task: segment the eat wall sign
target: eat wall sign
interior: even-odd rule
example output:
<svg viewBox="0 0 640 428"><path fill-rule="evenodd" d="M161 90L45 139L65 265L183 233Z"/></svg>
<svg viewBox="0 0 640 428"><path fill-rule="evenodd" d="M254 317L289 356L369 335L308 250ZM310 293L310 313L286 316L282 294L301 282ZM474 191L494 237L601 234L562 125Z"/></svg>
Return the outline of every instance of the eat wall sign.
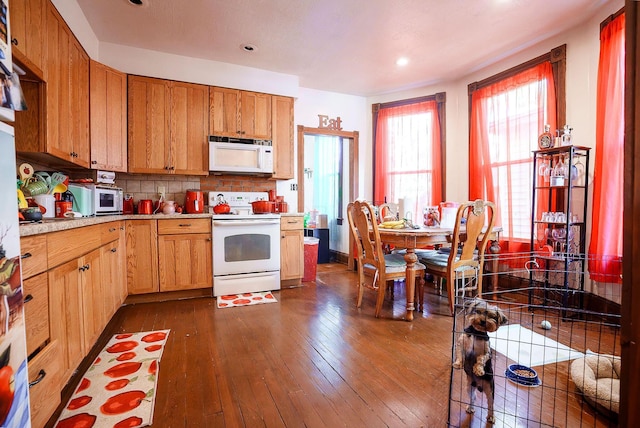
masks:
<svg viewBox="0 0 640 428"><path fill-rule="evenodd" d="M325 115L318 115L319 119L319 128L331 129L332 130L342 130L341 123L341 119L342 118L338 117L334 119L330 119L329 116Z"/></svg>

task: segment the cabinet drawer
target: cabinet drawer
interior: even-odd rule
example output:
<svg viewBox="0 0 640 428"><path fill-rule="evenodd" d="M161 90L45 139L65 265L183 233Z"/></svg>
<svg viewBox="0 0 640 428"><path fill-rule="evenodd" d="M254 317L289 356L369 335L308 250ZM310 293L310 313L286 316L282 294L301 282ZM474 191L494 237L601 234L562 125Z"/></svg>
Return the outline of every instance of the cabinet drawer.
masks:
<svg viewBox="0 0 640 428"><path fill-rule="evenodd" d="M207 218L203 219L187 218L183 219L158 220L158 235L194 233L211 233L211 219Z"/></svg>
<svg viewBox="0 0 640 428"><path fill-rule="evenodd" d="M49 268L54 267L66 262L77 258L101 246L101 225L89 226L47 234L48 264Z"/></svg>
<svg viewBox="0 0 640 428"><path fill-rule="evenodd" d="M49 339L49 330L48 281L46 272L23 281L24 301L24 311L27 346L27 355L31 355L35 350Z"/></svg>
<svg viewBox="0 0 640 428"><path fill-rule="evenodd" d="M53 341L28 363L31 422L33 427L37 428L45 426L48 420L55 411L60 403L60 392L61 384L60 374L62 370L62 356L57 341Z"/></svg>
<svg viewBox="0 0 640 428"><path fill-rule="evenodd" d="M281 230L294 230L303 229L304 222L302 216L285 216L281 218Z"/></svg>
<svg viewBox="0 0 640 428"><path fill-rule="evenodd" d="M36 235L34 236L24 237L20 239L21 251L21 261L23 278L25 279L38 274L47 270L47 240L45 235Z"/></svg>
<svg viewBox="0 0 640 428"><path fill-rule="evenodd" d="M101 244L103 245L118 239L120 237L120 233L124 228L124 221L116 221L114 222L104 223L100 225Z"/></svg>

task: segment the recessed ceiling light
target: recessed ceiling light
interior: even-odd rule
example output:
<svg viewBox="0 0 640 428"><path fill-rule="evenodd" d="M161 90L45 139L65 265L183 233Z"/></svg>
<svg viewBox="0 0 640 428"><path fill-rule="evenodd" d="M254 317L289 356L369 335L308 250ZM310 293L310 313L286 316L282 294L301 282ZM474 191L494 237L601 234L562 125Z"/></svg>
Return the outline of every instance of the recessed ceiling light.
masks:
<svg viewBox="0 0 640 428"><path fill-rule="evenodd" d="M150 0L126 0L129 4L134 6L141 7L147 7Z"/></svg>
<svg viewBox="0 0 640 428"><path fill-rule="evenodd" d="M396 65L400 66L404 66L408 64L409 61L408 58L404 57L400 57L396 62Z"/></svg>
<svg viewBox="0 0 640 428"><path fill-rule="evenodd" d="M252 44L246 43L248 44L245 44L241 45L241 49L247 52L256 52L258 49L258 47Z"/></svg>

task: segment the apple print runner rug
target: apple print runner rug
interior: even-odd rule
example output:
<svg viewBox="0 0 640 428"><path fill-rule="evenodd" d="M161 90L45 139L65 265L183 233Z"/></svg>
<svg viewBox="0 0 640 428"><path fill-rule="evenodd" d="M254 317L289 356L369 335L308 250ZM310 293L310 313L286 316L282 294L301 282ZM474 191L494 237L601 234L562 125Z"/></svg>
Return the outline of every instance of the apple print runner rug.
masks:
<svg viewBox="0 0 640 428"><path fill-rule="evenodd" d="M269 290L268 292L252 292L221 296L217 296L217 307L222 308L235 307L277 302L276 298L273 295Z"/></svg>
<svg viewBox="0 0 640 428"><path fill-rule="evenodd" d="M157 374L160 360L170 330L158 330L160 331L116 334L108 343L85 374L60 416L55 426L57 428L70 428L74 427L91 428L99 428L142 427L152 425Z"/></svg>

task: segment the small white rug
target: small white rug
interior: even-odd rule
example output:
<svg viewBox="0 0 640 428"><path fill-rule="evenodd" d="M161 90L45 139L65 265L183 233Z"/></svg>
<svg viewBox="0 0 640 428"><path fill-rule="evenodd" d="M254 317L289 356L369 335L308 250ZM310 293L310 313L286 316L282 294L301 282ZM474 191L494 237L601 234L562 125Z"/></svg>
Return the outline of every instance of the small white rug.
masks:
<svg viewBox="0 0 640 428"><path fill-rule="evenodd" d="M519 364L530 367L534 367L584 357L584 354L544 336L534 332L517 324L513 324L500 327L496 332L488 333L490 340L490 345L493 349Z"/></svg>
<svg viewBox="0 0 640 428"><path fill-rule="evenodd" d="M229 295L221 296L217 296L217 308L226 308L231 307L244 306L277 302L276 298L273 295L269 290L268 292L253 292Z"/></svg>

